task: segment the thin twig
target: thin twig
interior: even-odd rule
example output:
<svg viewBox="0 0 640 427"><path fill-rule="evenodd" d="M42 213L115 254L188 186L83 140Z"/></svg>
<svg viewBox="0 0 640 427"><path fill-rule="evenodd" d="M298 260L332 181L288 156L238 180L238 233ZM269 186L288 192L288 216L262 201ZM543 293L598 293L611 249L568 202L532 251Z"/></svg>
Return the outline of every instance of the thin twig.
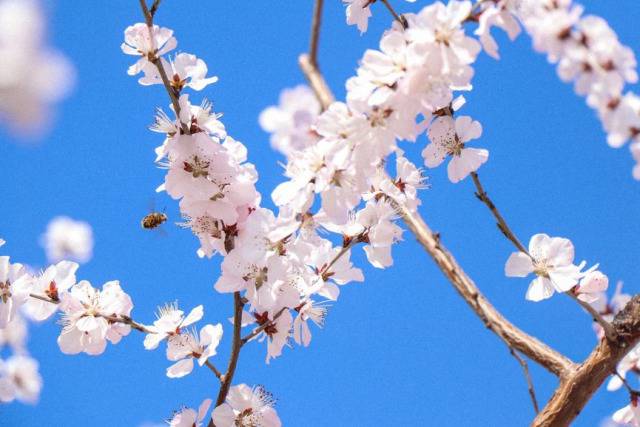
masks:
<svg viewBox="0 0 640 427"><path fill-rule="evenodd" d="M205 364L216 376L222 383L223 380L223 376L221 372L208 360L205 363Z"/></svg>
<svg viewBox="0 0 640 427"><path fill-rule="evenodd" d="M317 57L319 38L321 25L322 15L324 0L316 0L314 10L312 21L311 37L310 39L309 58L310 62L316 67L318 66Z"/></svg>
<svg viewBox="0 0 640 427"><path fill-rule="evenodd" d="M478 174L475 172L471 172L472 178L477 190L475 194L477 198L487 206L497 221L497 226L507 239L510 240L519 251L529 255L528 251L512 231L495 205L488 196L481 183Z"/></svg>
<svg viewBox="0 0 640 427"><path fill-rule="evenodd" d="M612 325L604 319L600 313L592 307L592 305L579 299L572 291L566 293L575 301L592 316L593 320L599 324L603 329L604 332L607 339L612 342L616 342L618 337L616 332Z"/></svg>
<svg viewBox="0 0 640 427"><path fill-rule="evenodd" d="M161 60L161 58L157 57L154 52L149 54L148 60L155 65L165 88L169 96L174 109L174 111L182 130L183 134L190 134L190 131L187 125L180 120L181 112L181 108L179 102L179 93L174 89L169 80ZM154 6L156 6L156 10L152 13L148 8L145 0L139 0L145 20L147 26L149 30L149 35L151 43L154 43L153 32L153 19L159 5L160 1L154 2ZM158 48L154 46L156 52Z"/></svg>
<svg viewBox="0 0 640 427"><path fill-rule="evenodd" d="M527 383L528 389L529 394L536 414L540 413L539 412L539 408L535 393L533 382L530 374L528 364L525 359L520 356L513 348L509 346L510 353L520 364Z"/></svg>
<svg viewBox="0 0 640 427"><path fill-rule="evenodd" d="M222 375L222 380L215 406L216 407L220 405L225 401L233 379L237 365L242 345L241 332L242 315L244 304L241 297L240 292L234 292L234 304L233 337L230 357L227 369L224 375ZM210 420L208 427L214 427L213 420Z"/></svg>
<svg viewBox="0 0 640 427"><path fill-rule="evenodd" d="M161 0L154 0L154 1L149 11L152 18L154 18L157 11L159 7Z"/></svg>
<svg viewBox="0 0 640 427"><path fill-rule="evenodd" d="M405 17L397 13L389 2L388 0L381 0L386 7L389 11L395 20L396 20L401 24L404 29L408 29L408 23Z"/></svg>

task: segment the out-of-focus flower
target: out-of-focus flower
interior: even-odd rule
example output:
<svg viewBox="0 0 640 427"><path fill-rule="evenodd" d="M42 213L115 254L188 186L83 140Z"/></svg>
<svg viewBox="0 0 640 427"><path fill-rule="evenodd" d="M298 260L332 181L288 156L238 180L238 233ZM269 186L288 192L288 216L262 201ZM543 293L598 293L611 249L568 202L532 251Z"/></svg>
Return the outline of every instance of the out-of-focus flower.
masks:
<svg viewBox="0 0 640 427"><path fill-rule="evenodd" d="M5 122L12 129L20 133L36 133L44 128L52 116L50 106L66 95L72 87L75 77L74 69L63 55L47 46L45 34L45 18L37 0L0 0L0 55L2 62L0 69L0 121Z"/></svg>
<svg viewBox="0 0 640 427"><path fill-rule="evenodd" d="M0 402L10 402L16 399L23 402L30 403L36 403L42 386L42 379L38 371L38 365L37 361L27 356L19 355L15 355L4 361L0 359Z"/></svg>
<svg viewBox="0 0 640 427"><path fill-rule="evenodd" d="M88 262L91 258L94 245L92 227L87 223L82 221L77 221L65 216L59 216L51 220L48 225L46 231L41 238L41 245L45 248L48 261L54 263L66 259L71 259L83 263Z"/></svg>

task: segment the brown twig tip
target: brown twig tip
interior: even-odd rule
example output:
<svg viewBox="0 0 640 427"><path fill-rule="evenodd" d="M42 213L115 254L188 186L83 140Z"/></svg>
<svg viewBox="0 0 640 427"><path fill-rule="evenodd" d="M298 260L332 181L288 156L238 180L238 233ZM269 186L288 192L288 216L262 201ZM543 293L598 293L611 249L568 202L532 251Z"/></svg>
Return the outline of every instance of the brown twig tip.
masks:
<svg viewBox="0 0 640 427"><path fill-rule="evenodd" d="M536 414L540 413L539 412L539 408L532 379L529 370L528 364L525 359L520 356L512 347L509 347L510 353L513 357L517 360L521 367L527 383L528 390L533 407Z"/></svg>
<svg viewBox="0 0 640 427"><path fill-rule="evenodd" d="M381 0L393 17L393 18L401 24L404 29L408 29L408 22L406 18L402 15L398 14L394 9L388 0Z"/></svg>

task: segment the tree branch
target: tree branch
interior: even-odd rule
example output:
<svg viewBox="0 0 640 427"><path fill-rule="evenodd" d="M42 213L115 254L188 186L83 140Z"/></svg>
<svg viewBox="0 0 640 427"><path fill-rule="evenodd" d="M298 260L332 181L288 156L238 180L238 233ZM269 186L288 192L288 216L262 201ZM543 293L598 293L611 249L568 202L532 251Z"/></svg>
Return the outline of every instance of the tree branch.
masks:
<svg viewBox="0 0 640 427"><path fill-rule="evenodd" d="M441 244L438 237L434 234L418 215L409 212L393 200L396 208L409 228L465 301L481 319L487 328L491 330L503 340L509 347L519 351L561 378L567 375L575 369L574 363L566 357L535 338L522 331L502 316L481 293L477 287L457 263L455 259ZM301 67L322 105L327 105L324 100L333 99L333 95L320 74L308 61L305 54L300 57Z"/></svg>
<svg viewBox="0 0 640 427"><path fill-rule="evenodd" d="M241 292L234 292L234 310L233 333L231 352L227 369L224 375L221 375L221 384L215 406L216 407L224 403L230 388L237 365L242 345L241 333L242 313L244 306L240 293ZM216 427L212 419L208 422L208 427Z"/></svg>
<svg viewBox="0 0 640 427"><path fill-rule="evenodd" d="M302 54L299 58L299 64L303 72L321 105L322 110L326 110L334 101L333 95L316 65L313 64L307 54Z"/></svg>
<svg viewBox="0 0 640 427"><path fill-rule="evenodd" d="M317 57L319 38L324 0L316 0L314 10L312 21L312 25L310 42L309 55L309 61L313 66L318 67Z"/></svg>
<svg viewBox="0 0 640 427"><path fill-rule="evenodd" d="M471 172L472 178L477 190L475 194L477 198L487 206L497 221L497 226L507 239L510 240L519 251L529 255L528 251L511 230L501 214L484 189L476 172Z"/></svg>
<svg viewBox="0 0 640 427"><path fill-rule="evenodd" d="M501 315L482 294L475 284L458 264L455 259L440 242L440 237L432 232L422 218L418 215L408 211L394 201L405 223L413 233L419 242L436 263L457 291L488 328L501 338L510 347L522 353L562 379L571 373L575 368L575 364L565 356L554 350L534 337L527 334L518 328Z"/></svg>
<svg viewBox="0 0 640 427"><path fill-rule="evenodd" d="M534 420L532 424L533 427L569 426L595 392L615 369L620 360L637 344L640 337L640 295L636 295L614 319L612 325L619 339L618 343L602 339L587 359L569 376L561 383L543 410Z"/></svg>

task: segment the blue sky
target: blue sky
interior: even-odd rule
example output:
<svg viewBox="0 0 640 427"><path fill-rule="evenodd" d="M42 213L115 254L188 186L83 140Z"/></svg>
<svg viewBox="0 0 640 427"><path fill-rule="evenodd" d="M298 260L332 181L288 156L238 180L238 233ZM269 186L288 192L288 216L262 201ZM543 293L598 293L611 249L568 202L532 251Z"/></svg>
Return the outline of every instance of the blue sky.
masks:
<svg viewBox="0 0 640 427"><path fill-rule="evenodd" d="M79 72L75 92L60 106L55 127L38 146L24 146L0 132L0 180L3 184L0 235L9 242L2 250L15 260L39 267L46 261L37 241L51 217L63 214L92 223L96 242L93 261L81 267L77 276L98 285L117 278L135 302L134 318L150 323L157 305L177 299L185 309L204 302L206 322L222 322L232 314L232 296L213 293L212 286L219 273L219 259L203 260L196 258L197 241L189 232L169 224L166 237L144 231L138 224L152 200L177 222L177 203L154 192L164 173L153 165L153 149L161 139L147 130L156 106L167 106L166 96L159 87L143 88L125 72L132 59L120 53L123 28L141 20L137 2L117 0L110 2L48 2L53 43L67 54ZM289 350L268 366L263 363L265 348L256 342L241 354L236 383L263 384L278 398L277 409L285 426L446 425L527 425L533 413L520 367L502 343L483 327L408 232L404 242L394 248L395 267L379 271L368 266L360 249L353 256L366 275L366 283L350 285L331 309L324 330L315 332L311 347ZM621 279L630 293L639 292L640 184L631 178L632 161L627 149L611 150L593 112L561 82L542 56L533 52L526 34L512 44L499 34L501 61L481 55L476 68L475 87L463 111L483 123L484 131L480 144L491 151L490 161L479 170L486 189L523 241L539 231L573 239L579 260L598 261L613 283ZM276 102L280 90L303 82L296 57L307 49L312 0L253 0L249 2L165 0L155 21L176 31L180 50L201 56L220 81L203 92L223 114L228 133L245 143L261 177L258 186L268 207L270 191L283 179L277 155L256 122L261 109ZM38 406L16 404L0 407L1 424L15 426L131 426L160 421L181 405L194 406L217 393L215 378L204 369L180 380L167 379L164 351L146 352L141 336L134 333L99 357L62 355L55 342L60 327L52 321L31 327L29 349L40 362L45 384ZM502 312L517 324L578 361L584 358L596 343L588 317L570 299L559 296L537 304L523 300L528 281L504 278L503 266L512 249L497 230L491 216L475 198L471 180L451 185L444 167L429 172L432 188L423 192L422 213L469 274ZM320 64L337 97L344 98L344 85L365 49L374 45L391 18L376 4L369 32L363 36L344 23L343 5L336 0L327 3L320 47ZM625 44L640 52L640 4L637 0L597 1L583 1L587 11L605 17ZM626 393L599 391L574 425L591 426L626 403ZM532 374L539 398L543 403L553 391L556 379L532 363ZM226 364L230 332L227 328L216 364ZM422 136L415 145L403 145L416 162L426 140Z"/></svg>

